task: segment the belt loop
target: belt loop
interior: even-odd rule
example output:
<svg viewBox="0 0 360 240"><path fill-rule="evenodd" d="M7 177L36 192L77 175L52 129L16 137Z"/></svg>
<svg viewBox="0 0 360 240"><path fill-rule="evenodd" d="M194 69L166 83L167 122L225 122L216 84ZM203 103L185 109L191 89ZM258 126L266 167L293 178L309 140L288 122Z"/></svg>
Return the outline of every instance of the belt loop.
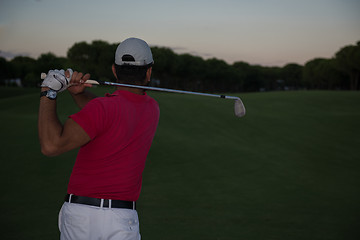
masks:
<svg viewBox="0 0 360 240"><path fill-rule="evenodd" d="M133 201L133 210L135 210L135 201Z"/></svg>
<svg viewBox="0 0 360 240"><path fill-rule="evenodd" d="M103 208L104 200L105 199L101 199L100 208Z"/></svg>
<svg viewBox="0 0 360 240"><path fill-rule="evenodd" d="M73 194L70 194L69 197L69 203L71 203L71 199Z"/></svg>
<svg viewBox="0 0 360 240"><path fill-rule="evenodd" d="M110 210L112 207L111 204L112 206L112 201L113 200L109 199L109 206Z"/></svg>

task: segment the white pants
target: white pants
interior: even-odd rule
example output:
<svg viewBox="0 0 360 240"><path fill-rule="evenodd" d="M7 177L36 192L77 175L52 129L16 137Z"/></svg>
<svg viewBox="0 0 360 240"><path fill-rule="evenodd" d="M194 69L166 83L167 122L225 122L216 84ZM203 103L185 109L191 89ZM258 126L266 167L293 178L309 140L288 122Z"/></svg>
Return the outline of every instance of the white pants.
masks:
<svg viewBox="0 0 360 240"><path fill-rule="evenodd" d="M61 234L59 239L63 240L136 240L140 240L139 224L138 215L136 210L116 208L102 208L79 204L65 202L62 207L59 214L59 229Z"/></svg>

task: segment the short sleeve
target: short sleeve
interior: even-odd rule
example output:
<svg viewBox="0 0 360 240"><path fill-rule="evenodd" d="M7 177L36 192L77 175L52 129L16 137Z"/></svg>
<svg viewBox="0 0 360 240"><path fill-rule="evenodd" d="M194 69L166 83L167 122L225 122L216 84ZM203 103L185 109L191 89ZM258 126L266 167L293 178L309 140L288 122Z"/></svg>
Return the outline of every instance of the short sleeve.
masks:
<svg viewBox="0 0 360 240"><path fill-rule="evenodd" d="M101 133L103 127L102 126L104 125L102 116L104 116L104 109L101 102L98 98L96 98L92 100L87 104L78 112L68 117L72 119L82 127L84 131L88 134L91 139L94 139L97 135Z"/></svg>

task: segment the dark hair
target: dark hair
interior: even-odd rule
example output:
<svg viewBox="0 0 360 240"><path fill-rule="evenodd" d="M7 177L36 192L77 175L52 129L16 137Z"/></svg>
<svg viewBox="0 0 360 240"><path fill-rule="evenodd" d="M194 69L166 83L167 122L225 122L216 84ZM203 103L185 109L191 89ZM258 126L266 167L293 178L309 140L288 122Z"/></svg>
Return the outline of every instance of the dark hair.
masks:
<svg viewBox="0 0 360 240"><path fill-rule="evenodd" d="M113 64L115 65L115 69L118 82L121 83L128 84L143 85L147 84L145 82L147 70L152 66L152 62L150 64L142 66L126 65L121 65Z"/></svg>

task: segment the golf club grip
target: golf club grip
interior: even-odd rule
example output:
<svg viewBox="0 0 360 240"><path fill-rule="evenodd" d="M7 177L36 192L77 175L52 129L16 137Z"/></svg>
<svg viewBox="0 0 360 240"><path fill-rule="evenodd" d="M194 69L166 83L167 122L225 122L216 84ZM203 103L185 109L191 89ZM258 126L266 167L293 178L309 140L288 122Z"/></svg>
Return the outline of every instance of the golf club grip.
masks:
<svg viewBox="0 0 360 240"><path fill-rule="evenodd" d="M104 83L103 81L93 80L88 80L86 81L85 82L85 83L97 85L101 84L105 84ZM42 74L41 72L41 78L42 80L46 78L47 74L43 72Z"/></svg>

